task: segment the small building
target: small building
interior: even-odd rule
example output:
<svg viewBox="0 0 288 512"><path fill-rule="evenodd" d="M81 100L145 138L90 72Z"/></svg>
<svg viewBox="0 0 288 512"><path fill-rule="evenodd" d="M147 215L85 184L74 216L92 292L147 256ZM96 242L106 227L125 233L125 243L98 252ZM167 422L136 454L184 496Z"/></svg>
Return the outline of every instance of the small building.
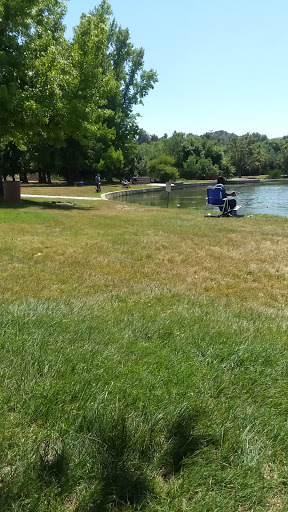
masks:
<svg viewBox="0 0 288 512"><path fill-rule="evenodd" d="M150 184L151 181L149 176L140 176L138 177L133 177L132 180L132 184Z"/></svg>

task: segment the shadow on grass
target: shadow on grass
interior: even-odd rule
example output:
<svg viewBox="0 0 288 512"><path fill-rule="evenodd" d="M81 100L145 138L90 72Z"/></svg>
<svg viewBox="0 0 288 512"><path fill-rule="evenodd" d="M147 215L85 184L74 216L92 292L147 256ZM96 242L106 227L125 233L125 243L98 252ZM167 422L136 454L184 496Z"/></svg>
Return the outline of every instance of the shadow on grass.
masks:
<svg viewBox="0 0 288 512"><path fill-rule="evenodd" d="M150 489L149 483L144 473L132 467L131 468L122 455L118 459L113 456L112 460L108 454L107 463L110 459L109 468L109 472L105 471L105 475L102 475L102 495L96 506L94 506L95 512L99 510L99 506L108 508L109 504L116 506L118 511L130 505L137 505L142 504Z"/></svg>
<svg viewBox="0 0 288 512"><path fill-rule="evenodd" d="M40 447L39 460L39 474L40 480L46 482L46 485L50 485L54 481L59 483L66 473L68 465L64 451L64 447L62 443L57 443L46 440Z"/></svg>
<svg viewBox="0 0 288 512"><path fill-rule="evenodd" d="M197 432L197 424L199 421L199 416L200 412L193 413L185 411L180 413L168 427L166 431L166 445L162 453L159 458L158 465L161 475L164 480L168 480L180 473L181 470L187 459L197 456L198 452L208 444L215 444L215 440Z"/></svg>
<svg viewBox="0 0 288 512"><path fill-rule="evenodd" d="M21 189L37 188L41 189L50 188L54 188L74 186L72 183L72 185L68 185L67 182L55 182L50 184L46 183L30 182L28 183L21 183Z"/></svg>
<svg viewBox="0 0 288 512"><path fill-rule="evenodd" d="M143 503L146 497L151 491L149 478L146 473L147 459L141 455L143 448L137 437L137 432L133 430L124 411L110 411L107 415L99 413L85 418L80 428L86 439L90 440L86 450L90 458L89 469L90 475L95 475L89 485L90 492L85 495L78 505L77 512L87 511L96 512L103 510L118 510L127 509L127 505L139 505Z"/></svg>
<svg viewBox="0 0 288 512"><path fill-rule="evenodd" d="M35 200L21 199L21 203L8 203L0 202L0 208L11 209L11 210L20 209L31 207L35 207L36 206L48 210L89 210L93 208L92 206L80 206L73 203L68 200L62 202L53 200L54 201L43 201Z"/></svg>
<svg viewBox="0 0 288 512"><path fill-rule="evenodd" d="M30 451L21 459L21 463L17 464L14 469L1 480L0 509L8 512L18 510L40 510L39 505L42 499L46 499L47 505L49 501L58 500L66 491L68 479L69 461L64 448L63 440L54 438L41 442L41 445L36 447ZM24 502L30 505L21 509Z"/></svg>
<svg viewBox="0 0 288 512"><path fill-rule="evenodd" d="M0 495L0 506L8 512L23 509L19 506L25 500L31 504L29 510L38 510L39 499L44 496L47 503L51 502L50 510L58 510L57 505L67 493L71 495L73 488L81 489L73 510L77 512L106 512L144 509L147 501L155 491L151 468L154 467L155 449L158 444L157 438L162 443L163 426L165 433L165 446L157 461L157 466L160 470L162 478L167 481L181 471L185 462L197 457L208 444L216 445L214 440L202 434L198 434L199 424L203 412L197 413L185 410L176 411L171 418L164 415L162 419L167 423L154 431L155 422L129 414L127 410L115 407L105 411L95 410L82 416L77 428L77 443L70 444L70 449L63 440L53 437L42 442L33 455L28 458L22 472L3 483Z"/></svg>

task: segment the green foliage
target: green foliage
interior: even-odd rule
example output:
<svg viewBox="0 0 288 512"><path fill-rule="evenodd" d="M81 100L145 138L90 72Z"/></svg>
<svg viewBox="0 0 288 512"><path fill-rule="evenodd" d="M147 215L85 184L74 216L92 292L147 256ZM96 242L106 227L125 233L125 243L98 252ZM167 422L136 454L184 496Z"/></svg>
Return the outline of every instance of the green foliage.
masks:
<svg viewBox="0 0 288 512"><path fill-rule="evenodd" d="M268 178L271 179L280 179L282 176L282 170L280 169L270 169L268 172Z"/></svg>
<svg viewBox="0 0 288 512"><path fill-rule="evenodd" d="M199 158L194 155L190 155L187 160L184 164L184 168L181 172L181 177L188 179L212 179L219 174L219 165L213 165L211 158L207 158L201 157Z"/></svg>
<svg viewBox="0 0 288 512"><path fill-rule="evenodd" d="M120 170L125 166L131 168L135 156L134 139L139 129L133 107L141 103L157 81L156 71L144 69L144 50L133 48L128 29L119 28L112 16L111 6L104 0L89 15L83 14L79 24L75 29L72 43L64 38L63 18L66 10L65 0L8 0L3 3L0 24L0 141L4 145L11 140L22 150L28 149L28 154L32 154L31 147L69 146L73 140L81 145L80 153L85 154L86 163L94 170L101 161ZM63 167L71 167L67 162L63 162ZM111 145L116 153L112 155ZM75 174L70 168L69 175Z"/></svg>
<svg viewBox="0 0 288 512"><path fill-rule="evenodd" d="M158 157L166 153L165 152L166 148L162 140L157 142L143 143L137 146L135 166L135 170L138 175L146 175L148 171L148 163Z"/></svg>
<svg viewBox="0 0 288 512"><path fill-rule="evenodd" d="M252 174L252 175L260 173L265 162L265 154L262 148L254 137L248 134L240 137L236 136L231 137L228 146L228 151L231 162L235 169L236 173L240 178L242 174Z"/></svg>
<svg viewBox="0 0 288 512"><path fill-rule="evenodd" d="M214 143L209 142L204 148L204 157L207 159L211 159L213 165L217 165L220 167L222 163L223 159L223 150L221 147Z"/></svg>
<svg viewBox="0 0 288 512"><path fill-rule="evenodd" d="M124 160L123 155L121 149L117 150L112 146L111 146L100 161L96 169L110 181L113 177L119 177L124 165Z"/></svg>
<svg viewBox="0 0 288 512"><path fill-rule="evenodd" d="M183 146L185 139L185 134L181 132L177 132L175 131L172 136L164 140L166 151L170 156L172 156L175 161L175 164L177 168L178 168L182 167L183 163Z"/></svg>
<svg viewBox="0 0 288 512"><path fill-rule="evenodd" d="M159 167L159 178L160 182L166 182L170 180L172 181L176 181L179 177L179 173L177 169L174 167L167 165L162 165L160 166Z"/></svg>
<svg viewBox="0 0 288 512"><path fill-rule="evenodd" d="M149 162L147 167L149 176L155 179L159 179L161 181L165 182L170 180L175 181L179 176L178 170L174 167L175 163L174 158L168 155L161 155L154 159Z"/></svg>
<svg viewBox="0 0 288 512"><path fill-rule="evenodd" d="M24 154L13 142L9 142L3 149L0 153L0 164L2 169L2 173L5 178L9 175L14 177L15 174L21 174L23 167L23 162Z"/></svg>
<svg viewBox="0 0 288 512"><path fill-rule="evenodd" d="M219 172L219 169L228 176L231 174L231 167L223 152L223 148L217 145L215 140L209 140L205 137L200 137L188 134L174 132L171 137L164 137L156 142L152 142L152 139L147 134L140 139L141 142L137 148L136 165L136 169L139 174L154 173L153 164L151 169L150 161L164 154L168 155L173 158L174 164L182 178L187 179L204 179L213 176ZM206 159L206 163L202 162Z"/></svg>
<svg viewBox="0 0 288 512"><path fill-rule="evenodd" d="M197 179L198 173L197 166L197 162L198 158L194 155L190 155L184 164L183 169L181 172L181 177L186 179L188 180L193 179Z"/></svg>
<svg viewBox="0 0 288 512"><path fill-rule="evenodd" d="M1 118L0 139L5 141L12 140L18 145L25 144L35 138L40 130L48 136L57 137L59 129L58 125L62 126L61 119L63 115L62 104L62 92L67 78L62 63L65 59L64 28L62 22L66 9L65 3L61 0L25 0L3 1L3 11L0 22L0 67L1 71L0 86L0 114Z"/></svg>
<svg viewBox="0 0 288 512"><path fill-rule="evenodd" d="M280 146L280 151L278 154L278 162L283 172L285 172L288 176L288 142L287 138L282 139L279 144Z"/></svg>
<svg viewBox="0 0 288 512"><path fill-rule="evenodd" d="M197 178L200 179L211 179L216 177L219 172L219 168L217 165L213 165L212 159L208 158L200 158L197 163Z"/></svg>

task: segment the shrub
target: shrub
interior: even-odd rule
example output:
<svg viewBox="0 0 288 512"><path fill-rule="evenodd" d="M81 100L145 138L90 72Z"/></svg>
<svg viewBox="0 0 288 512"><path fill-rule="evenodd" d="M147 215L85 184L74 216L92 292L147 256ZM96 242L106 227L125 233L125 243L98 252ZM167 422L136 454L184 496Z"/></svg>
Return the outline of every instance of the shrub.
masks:
<svg viewBox="0 0 288 512"><path fill-rule="evenodd" d="M219 168L218 166L214 166L211 159L210 158L204 159L206 158L200 158L197 163L196 170L197 168L197 179L210 179L214 177L214 175L219 173Z"/></svg>
<svg viewBox="0 0 288 512"><path fill-rule="evenodd" d="M179 178L179 174L178 170L175 167L162 165L161 168L159 175L159 178L161 182L166 182L170 180L173 181L177 180Z"/></svg>
<svg viewBox="0 0 288 512"><path fill-rule="evenodd" d="M150 177L160 179L161 181L176 180L179 176L178 170L174 167L175 161L173 157L166 155L161 155L154 159L149 162L147 167Z"/></svg>
<svg viewBox="0 0 288 512"><path fill-rule="evenodd" d="M282 170L280 169L270 169L268 172L268 178L271 179L278 179L282 177Z"/></svg>
<svg viewBox="0 0 288 512"><path fill-rule="evenodd" d="M211 158L205 158L203 157L199 158L194 155L190 155L187 160L184 164L184 168L181 172L181 177L188 179L212 179L219 174L219 165L213 165Z"/></svg>

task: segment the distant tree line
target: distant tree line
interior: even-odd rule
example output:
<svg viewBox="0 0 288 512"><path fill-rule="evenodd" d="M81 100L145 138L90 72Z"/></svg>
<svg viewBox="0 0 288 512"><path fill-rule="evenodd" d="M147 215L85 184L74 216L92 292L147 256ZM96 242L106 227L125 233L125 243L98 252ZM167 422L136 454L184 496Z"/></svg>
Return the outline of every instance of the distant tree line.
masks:
<svg viewBox="0 0 288 512"><path fill-rule="evenodd" d="M83 14L71 41L65 38L63 20L66 10L66 0L6 0L0 2L0 182L8 176L19 174L24 182L28 173L39 172L39 181L50 183L51 174L58 174L71 183L80 178L91 179L99 171L109 179L131 169L134 162L137 146L135 139L139 132L134 106L141 103L157 80L156 71L144 69L144 50L135 48L131 42L128 29L122 29L112 17L110 5L104 0L90 14Z"/></svg>
<svg viewBox="0 0 288 512"><path fill-rule="evenodd" d="M257 133L247 134L240 136L223 131L215 132L208 132L200 136L175 131L170 138L165 134L160 139L155 135L150 136L147 132L142 131L137 140L139 147L136 155L135 170L140 176L147 173L152 177L164 182L168 176L170 180L180 178L191 180L196 179L214 179L219 173L228 177L267 174L273 177L278 177L284 174L288 175L288 137L276 139L270 139L265 135Z"/></svg>

